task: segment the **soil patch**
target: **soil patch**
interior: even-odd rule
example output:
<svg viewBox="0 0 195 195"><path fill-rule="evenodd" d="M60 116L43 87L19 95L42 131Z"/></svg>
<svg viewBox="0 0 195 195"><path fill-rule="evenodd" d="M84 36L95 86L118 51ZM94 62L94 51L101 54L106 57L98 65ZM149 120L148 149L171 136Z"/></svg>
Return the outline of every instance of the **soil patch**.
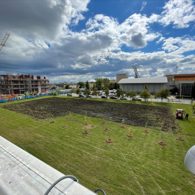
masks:
<svg viewBox="0 0 195 195"><path fill-rule="evenodd" d="M89 100L81 99L68 99L58 98L54 97L56 98L51 98L35 100L22 103L15 104L9 105L5 105L4 108L14 111L30 115L35 118L42 119L50 118L54 117L63 116L71 112L74 113L81 114L89 116L99 117L117 122L121 122L125 124L140 126L155 127L160 129L164 131L174 131L176 128L175 117L173 116L169 107L162 106L154 106L138 104L115 103L111 102L105 102Z"/></svg>

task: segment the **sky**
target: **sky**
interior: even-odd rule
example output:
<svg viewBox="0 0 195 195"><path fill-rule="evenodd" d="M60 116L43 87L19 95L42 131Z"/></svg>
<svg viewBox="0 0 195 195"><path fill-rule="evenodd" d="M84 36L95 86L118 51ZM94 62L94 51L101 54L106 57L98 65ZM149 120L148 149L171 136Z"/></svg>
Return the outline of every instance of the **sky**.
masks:
<svg viewBox="0 0 195 195"><path fill-rule="evenodd" d="M195 0L40 0L0 0L0 38L1 40L7 31L11 34L4 48L0 53L0 74L30 74L47 76L51 82L66 82L91 81L96 78L103 77L114 79L117 73L128 73L130 78L134 76L132 66L137 65L140 77L162 76L167 74L182 73L195 73Z"/></svg>

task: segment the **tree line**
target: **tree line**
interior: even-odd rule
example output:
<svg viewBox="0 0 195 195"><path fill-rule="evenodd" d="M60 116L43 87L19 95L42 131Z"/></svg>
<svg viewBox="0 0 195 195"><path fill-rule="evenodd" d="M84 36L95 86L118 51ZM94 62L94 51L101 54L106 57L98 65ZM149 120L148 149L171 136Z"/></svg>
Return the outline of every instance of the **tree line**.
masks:
<svg viewBox="0 0 195 195"><path fill-rule="evenodd" d="M85 95L98 95L98 91L102 90L103 91L104 91L106 96L110 95L109 94L109 90L111 90L115 89L116 91L116 96L119 97L123 97L125 96L133 98L134 97L138 95L146 101L153 95L156 97L154 98L159 98L164 99L168 97L170 93L168 89L163 89L159 91L159 92L155 94L151 94L146 87L141 93L137 93L133 91L127 92L122 91L120 88L118 83L111 81L107 78L97 78L96 77L95 82L87 82L89 81L83 82L78 82L77 85L76 93L79 94L81 93L81 88ZM65 88L69 88L68 84Z"/></svg>

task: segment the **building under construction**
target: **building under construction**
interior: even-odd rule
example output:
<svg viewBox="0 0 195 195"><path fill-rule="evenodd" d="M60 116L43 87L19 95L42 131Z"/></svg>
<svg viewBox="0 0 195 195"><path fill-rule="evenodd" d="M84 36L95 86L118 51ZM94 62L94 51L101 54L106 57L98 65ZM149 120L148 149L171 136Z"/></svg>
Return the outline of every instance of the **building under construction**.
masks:
<svg viewBox="0 0 195 195"><path fill-rule="evenodd" d="M0 94L26 94L24 93L37 94L49 92L48 91L49 80L45 77L30 75L25 75L21 74L23 75L0 75Z"/></svg>

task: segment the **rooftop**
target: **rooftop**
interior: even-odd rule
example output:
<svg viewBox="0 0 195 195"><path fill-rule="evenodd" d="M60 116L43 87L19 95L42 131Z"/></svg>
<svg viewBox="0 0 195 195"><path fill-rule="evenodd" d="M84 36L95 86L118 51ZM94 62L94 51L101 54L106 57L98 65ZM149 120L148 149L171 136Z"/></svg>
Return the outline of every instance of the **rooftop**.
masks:
<svg viewBox="0 0 195 195"><path fill-rule="evenodd" d="M148 78L138 78L126 79L122 79L117 83L122 84L145 84L149 83L147 84L152 83L150 84L159 83L167 83L168 81L167 82L167 77L152 77Z"/></svg>
<svg viewBox="0 0 195 195"><path fill-rule="evenodd" d="M166 76L169 76L182 77L195 77L195 73L191 73L189 74L171 74Z"/></svg>

